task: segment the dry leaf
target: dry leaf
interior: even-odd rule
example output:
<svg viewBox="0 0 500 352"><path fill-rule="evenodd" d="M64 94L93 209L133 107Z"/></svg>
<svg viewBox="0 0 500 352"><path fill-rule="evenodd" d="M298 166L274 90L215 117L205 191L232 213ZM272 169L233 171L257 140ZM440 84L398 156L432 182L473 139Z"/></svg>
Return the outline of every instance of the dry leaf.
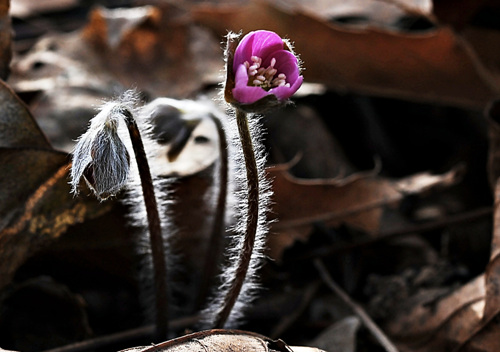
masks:
<svg viewBox="0 0 500 352"><path fill-rule="evenodd" d="M185 97L200 88L202 84L214 79L214 70L219 71L223 64L218 40L210 36L207 32L194 27L181 9L165 3L159 7L151 6L112 10L98 9L92 12L89 24L83 29L82 38L98 57L102 65L126 86L136 85L157 96Z"/></svg>
<svg viewBox="0 0 500 352"><path fill-rule="evenodd" d="M452 351L468 338L481 320L485 294L484 281L484 276L480 276L437 302L424 302L427 304L418 304L409 311L399 311L397 317L384 326L387 332L398 344L402 351Z"/></svg>
<svg viewBox="0 0 500 352"><path fill-rule="evenodd" d="M217 7L201 5L192 10L193 17L198 22L214 30L221 37L229 30L246 32L263 28L285 35L292 39L306 69L304 76L307 81L321 83L338 91L349 91L364 94L455 105L465 107L483 107L489 100L498 95L497 85L490 82L489 73L466 42L447 27L441 27L418 34L404 34L376 29L351 29L338 25L330 24L319 18L296 9L280 7L269 1L258 0L241 7Z"/></svg>
<svg viewBox="0 0 500 352"><path fill-rule="evenodd" d="M97 8L91 12L89 22L82 30L66 34L48 34L37 43L34 48L24 55L16 58L13 63L13 75L9 82L16 91L41 91L68 86L88 89L100 93L105 97L112 96L125 87L135 86L142 91L152 96L187 97L206 84L212 84L218 81L223 62L218 38L214 38L210 32L193 25L182 9L165 3L157 7L149 6L110 10L102 8Z"/></svg>
<svg viewBox="0 0 500 352"><path fill-rule="evenodd" d="M379 230L380 219L384 207L394 207L406 196L412 194L423 194L434 187L445 187L455 184L460 178L460 167L442 175L432 175L425 173L418 174L398 180L391 180L386 178L370 175L354 175L345 179L319 180L308 180L295 178L288 173L288 165L282 165L267 169L269 178L273 180L272 185L274 194L273 199L274 206L271 213L278 221L272 225L271 232L277 234L269 238L270 255L276 259L280 258L283 250L292 243L294 234L298 234L298 239L303 241L307 238L308 230L314 222L325 221L332 225L343 223L372 232Z"/></svg>
<svg viewBox="0 0 500 352"><path fill-rule="evenodd" d="M264 336L249 332L236 330L219 330L215 329L213 330L203 331L190 334L149 347L139 347L124 350L120 352L153 352L172 351L179 352L183 351L216 352L230 351L237 352L295 352L322 352L316 348L303 347L295 348L289 346L281 340L272 340Z"/></svg>
<svg viewBox="0 0 500 352"><path fill-rule="evenodd" d="M21 264L44 244L60 236L69 226L109 210L94 200L82 200L74 198L70 193L68 182L69 160L67 154L52 150L48 142L37 126L28 110L5 84L0 83L0 100L6 112L0 118L0 164L3 170L0 176L0 243L0 255L3 259L0 264L0 289L9 283L12 276Z"/></svg>

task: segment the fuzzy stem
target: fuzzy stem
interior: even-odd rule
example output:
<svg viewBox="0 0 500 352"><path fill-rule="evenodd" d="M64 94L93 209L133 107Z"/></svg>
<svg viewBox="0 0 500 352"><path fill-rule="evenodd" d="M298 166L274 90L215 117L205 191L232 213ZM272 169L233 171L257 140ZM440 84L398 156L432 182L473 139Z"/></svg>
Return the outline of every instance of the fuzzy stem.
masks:
<svg viewBox="0 0 500 352"><path fill-rule="evenodd" d="M259 183L258 170L246 113L236 107L236 118L247 174L247 197L248 203L246 221L246 231L242 250L238 259L238 264L231 287L224 300L224 306L218 315L215 322L215 328L223 328L228 317L239 295L247 273L254 246L259 216Z"/></svg>
<svg viewBox="0 0 500 352"><path fill-rule="evenodd" d="M201 305L203 300L205 299L209 291L210 285L210 281L214 278L218 265L218 260L221 255L222 242L224 233L224 219L226 211L226 207L228 183L228 148L226 135L221 122L217 117L211 115L212 119L216 126L219 140L219 166L218 170L219 176L219 190L215 209L214 220L205 259L204 271L198 295L197 304Z"/></svg>
<svg viewBox="0 0 500 352"><path fill-rule="evenodd" d="M124 109L124 113L125 119L130 136L138 167L147 215L152 255L154 274L155 300L156 308L156 334L155 338L160 342L168 338L168 313L167 280L167 272L163 239L161 226L151 173L141 137L136 122L129 110Z"/></svg>

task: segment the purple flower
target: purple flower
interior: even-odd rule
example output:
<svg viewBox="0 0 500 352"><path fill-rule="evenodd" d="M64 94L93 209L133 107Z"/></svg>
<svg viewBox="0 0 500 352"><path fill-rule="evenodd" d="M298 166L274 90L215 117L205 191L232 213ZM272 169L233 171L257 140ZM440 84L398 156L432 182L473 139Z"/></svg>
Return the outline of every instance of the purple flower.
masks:
<svg viewBox="0 0 500 352"><path fill-rule="evenodd" d="M229 67L228 74L233 76L228 78L228 82L232 84L229 102L239 105L251 105L266 97L266 101L275 100L282 103L292 96L299 88L303 81L300 71L298 60L285 41L275 33L270 31L261 30L251 32L244 36L235 49L232 64L228 62ZM228 50L232 49L228 45Z"/></svg>

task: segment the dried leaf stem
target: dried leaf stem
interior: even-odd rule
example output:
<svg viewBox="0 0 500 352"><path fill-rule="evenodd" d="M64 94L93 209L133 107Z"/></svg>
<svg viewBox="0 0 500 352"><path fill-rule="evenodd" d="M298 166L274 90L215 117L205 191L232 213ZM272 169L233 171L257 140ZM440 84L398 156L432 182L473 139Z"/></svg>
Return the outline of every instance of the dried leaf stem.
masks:
<svg viewBox="0 0 500 352"><path fill-rule="evenodd" d="M259 217L259 175L251 136L246 113L236 107L236 120L244 158L246 168L247 184L247 198L248 204L247 211L245 236L243 246L238 259L238 264L231 287L224 299L224 308L219 312L215 322L215 328L223 328L239 295L247 274L254 247Z"/></svg>
<svg viewBox="0 0 500 352"><path fill-rule="evenodd" d="M125 120L130 136L138 167L147 215L149 233L151 245L152 256L154 275L154 281L156 312L156 334L155 339L163 341L168 337L168 307L167 282L167 272L163 238L157 203L154 191L153 181L141 136L135 120L128 109L124 109Z"/></svg>
<svg viewBox="0 0 500 352"><path fill-rule="evenodd" d="M348 305L356 314L370 331L384 349L388 352L398 352L398 350L395 346L384 333L360 306L351 300L349 296L342 290L342 288L335 283L329 274L323 263L320 259L315 259L314 263L324 283Z"/></svg>

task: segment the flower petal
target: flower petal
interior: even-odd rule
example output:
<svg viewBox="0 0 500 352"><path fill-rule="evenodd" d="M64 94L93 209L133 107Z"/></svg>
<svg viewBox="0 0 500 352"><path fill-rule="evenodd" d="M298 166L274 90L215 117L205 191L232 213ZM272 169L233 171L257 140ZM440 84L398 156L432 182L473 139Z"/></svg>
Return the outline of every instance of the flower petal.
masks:
<svg viewBox="0 0 500 352"><path fill-rule="evenodd" d="M233 69L244 63L246 61L251 62L251 56L257 56L264 59L271 53L278 50L282 50L284 46L283 41L276 33L270 31L258 30L249 33L243 37L236 50L234 56L233 65Z"/></svg>
<svg viewBox="0 0 500 352"><path fill-rule="evenodd" d="M240 65L237 69L235 77L235 87L232 92L234 99L240 103L245 104L250 104L260 99L269 94L269 93L260 87L252 86L248 86L248 75L246 67L244 65Z"/></svg>
<svg viewBox="0 0 500 352"><path fill-rule="evenodd" d="M279 73L276 74L283 73L287 76L286 81L292 85L294 84L296 80L299 76L299 72L298 61L295 55L289 51L285 50L279 50L270 54L263 63L261 66L268 67L272 58L276 58L276 62L275 67Z"/></svg>
<svg viewBox="0 0 500 352"><path fill-rule="evenodd" d="M298 76L293 84L289 87L284 86L273 88L269 91L269 93L275 95L280 101L286 100L289 98L299 89L303 82L303 76Z"/></svg>

